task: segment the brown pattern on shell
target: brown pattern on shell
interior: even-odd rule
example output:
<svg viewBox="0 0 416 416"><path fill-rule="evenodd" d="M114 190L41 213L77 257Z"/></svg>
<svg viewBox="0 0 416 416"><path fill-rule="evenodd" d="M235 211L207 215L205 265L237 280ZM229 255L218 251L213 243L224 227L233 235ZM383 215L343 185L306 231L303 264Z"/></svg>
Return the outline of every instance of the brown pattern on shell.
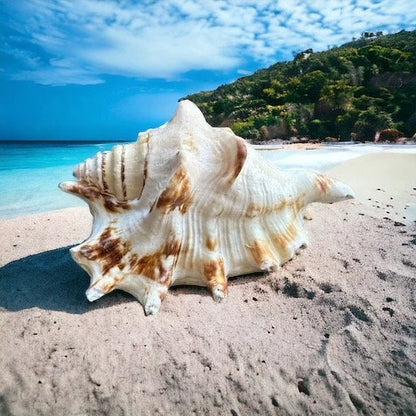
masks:
<svg viewBox="0 0 416 416"><path fill-rule="evenodd" d="M233 180L237 178L241 171L244 165L245 161L247 157L247 148L245 143L241 139L236 141L236 148L237 146L236 156L234 164Z"/></svg>
<svg viewBox="0 0 416 416"><path fill-rule="evenodd" d="M170 180L167 188L160 195L156 204L156 207L161 209L166 215L177 208L178 208L181 213L185 214L192 202L192 192L188 174L184 167L181 165L176 171Z"/></svg>
<svg viewBox="0 0 416 416"><path fill-rule="evenodd" d="M124 276L120 274L120 275L114 277L112 281L104 284L103 287L103 291L106 293L108 293L115 289L120 282L124 279ZM95 284L94 283L90 286L93 287L94 287ZM97 284L100 281L96 281Z"/></svg>
<svg viewBox="0 0 416 416"><path fill-rule="evenodd" d="M122 148L121 159L120 178L121 179L122 191L123 199L126 200L127 200L127 195L125 171L125 158L126 146L123 146Z"/></svg>
<svg viewBox="0 0 416 416"><path fill-rule="evenodd" d="M71 183L66 189L67 192L75 194L88 200L99 200L101 197L101 191L95 186L89 185L86 183L81 182L77 183Z"/></svg>
<svg viewBox="0 0 416 416"><path fill-rule="evenodd" d="M128 202L124 201L119 201L112 195L103 193L98 187L81 182L73 183L66 187L66 192L72 193L78 195L83 198L89 201L94 201L99 202L101 201L106 210L113 213L120 212L120 210L128 210L129 206Z"/></svg>
<svg viewBox="0 0 416 416"><path fill-rule="evenodd" d="M263 241L257 240L255 240L252 244L248 246L255 262L260 268L264 263L268 262L272 262L275 256L271 248L268 243Z"/></svg>
<svg viewBox="0 0 416 416"><path fill-rule="evenodd" d="M90 243L81 245L78 251L78 255L83 257L91 261L100 262L102 265L102 274L105 275L113 268L117 266L121 271L125 266L122 261L127 254L131 249L131 244L127 241L122 241L119 237L115 235L115 230L111 227L107 227L101 234L98 241L95 243Z"/></svg>
<svg viewBox="0 0 416 416"><path fill-rule="evenodd" d="M292 241L294 241L298 234L298 230L293 222L288 224L286 228L280 233L272 236L272 240L275 246L280 253L284 254L289 253L289 246Z"/></svg>
<svg viewBox="0 0 416 416"><path fill-rule="evenodd" d="M326 177L323 175L317 174L315 180L321 192L324 194L328 193L329 190L333 182L331 178Z"/></svg>
<svg viewBox="0 0 416 416"><path fill-rule="evenodd" d="M149 146L149 136L147 136L147 137L143 139L143 144L147 145L146 146L146 153L144 161L143 172L142 186L139 194L136 199L140 199L142 195L145 188L146 181L148 176L148 166Z"/></svg>
<svg viewBox="0 0 416 416"><path fill-rule="evenodd" d="M167 286L171 285L172 271L173 267L175 266L181 249L181 242L177 240L169 240L165 245L155 252L141 257L134 253L130 257L129 264L131 273L133 274L142 275L152 280ZM170 256L174 256L172 267L168 269L164 266L163 261L167 259Z"/></svg>
<svg viewBox="0 0 416 416"><path fill-rule="evenodd" d="M223 259L213 259L203 264L203 273L206 279L208 288L212 290L214 286L218 285L222 286L224 292L226 291L227 285L227 280L224 267L224 263Z"/></svg>
<svg viewBox="0 0 416 416"><path fill-rule="evenodd" d="M209 236L207 236L206 239L205 244L209 251L214 251L216 250L218 246L218 242L217 239L213 238L212 238Z"/></svg>
<svg viewBox="0 0 416 416"><path fill-rule="evenodd" d="M101 175L103 187L104 192L107 192L108 188L108 185L106 179L106 161L108 153L107 152L103 152L102 154L101 161Z"/></svg>
<svg viewBox="0 0 416 416"><path fill-rule="evenodd" d="M248 206L246 212L243 214L247 217L251 218L263 215L268 215L289 207L295 207L298 202L295 200L291 200L283 199L275 204L268 206L261 205L251 202Z"/></svg>
<svg viewBox="0 0 416 416"><path fill-rule="evenodd" d="M103 194L102 197L104 206L108 212L115 213L119 212L123 210L128 210L129 206L128 202L118 200L111 195L109 195Z"/></svg>

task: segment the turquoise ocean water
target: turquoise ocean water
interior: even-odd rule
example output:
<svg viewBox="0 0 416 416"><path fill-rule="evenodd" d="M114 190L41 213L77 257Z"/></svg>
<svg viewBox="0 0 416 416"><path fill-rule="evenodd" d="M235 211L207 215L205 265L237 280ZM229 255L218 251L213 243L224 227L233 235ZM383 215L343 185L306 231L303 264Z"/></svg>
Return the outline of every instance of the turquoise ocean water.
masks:
<svg viewBox="0 0 416 416"><path fill-rule="evenodd" d="M110 150L116 143L42 142L0 142L0 219L13 217L21 215L48 211L77 206L85 206L85 202L74 196L65 193L59 190L58 186L60 182L73 179L72 173L74 166L89 157L93 156L99 151ZM315 150L261 151L262 156L275 166L283 169L292 168L304 168L324 171L343 161L369 153L381 151L394 151L397 146L370 145L335 145L320 148ZM411 147L416 151L416 146L405 146L409 151Z"/></svg>
<svg viewBox="0 0 416 416"><path fill-rule="evenodd" d="M58 183L73 179L72 171L75 165L100 151L110 150L116 143L45 142L0 142L0 219L21 215L47 211L76 206L85 206L84 202L74 196L65 193L59 190Z"/></svg>

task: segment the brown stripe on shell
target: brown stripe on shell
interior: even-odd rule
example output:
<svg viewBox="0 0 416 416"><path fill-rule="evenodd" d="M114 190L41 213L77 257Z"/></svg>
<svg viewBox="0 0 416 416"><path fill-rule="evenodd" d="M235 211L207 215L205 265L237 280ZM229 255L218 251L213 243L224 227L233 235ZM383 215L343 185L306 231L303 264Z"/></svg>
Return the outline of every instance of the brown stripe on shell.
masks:
<svg viewBox="0 0 416 416"><path fill-rule="evenodd" d="M316 183L321 192L321 193L326 194L330 188L333 183L333 181L329 178L323 175L317 174L315 179L315 183Z"/></svg>
<svg viewBox="0 0 416 416"><path fill-rule="evenodd" d="M104 192L106 192L108 189L108 185L106 179L106 168L107 156L107 152L102 152L101 163L101 175L103 187Z"/></svg>
<svg viewBox="0 0 416 416"><path fill-rule="evenodd" d="M156 207L164 211L166 214L178 208L181 213L185 214L192 202L192 190L188 174L184 167L181 165L176 171L174 175L171 178L167 187L160 195L157 202Z"/></svg>
<svg viewBox="0 0 416 416"><path fill-rule="evenodd" d="M125 175L125 156L126 146L124 145L122 146L121 159L121 163L120 176L122 188L123 199L126 200L127 198L126 180Z"/></svg>
<svg viewBox="0 0 416 416"><path fill-rule="evenodd" d="M66 186L64 190L70 193L76 194L88 201L94 204L101 201L104 207L107 211L112 213L119 212L120 209L125 210L129 209L130 207L127 201L119 201L113 196L107 193L105 193L95 185L90 185L84 181L74 182Z"/></svg>
<svg viewBox="0 0 416 416"><path fill-rule="evenodd" d="M145 184L147 179L148 171L148 152L147 152L145 157L143 169L143 176L142 185L140 193L137 197L137 199L140 199L144 190Z"/></svg>
<svg viewBox="0 0 416 416"><path fill-rule="evenodd" d="M151 213L155 207L158 201L157 198L156 200L151 203L153 204L151 204L149 209L149 213Z"/></svg>
<svg viewBox="0 0 416 416"><path fill-rule="evenodd" d="M275 246L279 253L283 254L288 252L290 243L295 239L298 233L295 225L294 222L291 222L282 233L277 234L273 236L272 235L272 240Z"/></svg>
<svg viewBox="0 0 416 416"><path fill-rule="evenodd" d="M148 170L148 159L147 154L144 161L143 175L142 190L144 189L145 183L147 178Z"/></svg>
<svg viewBox="0 0 416 416"><path fill-rule="evenodd" d="M258 266L262 266L264 263L269 261L273 262L274 257L275 257L269 245L265 242L257 240L255 240L249 247L249 248L254 260Z"/></svg>
<svg viewBox="0 0 416 416"><path fill-rule="evenodd" d="M262 206L252 202L248 205L247 209L244 215L247 217L255 217L261 215L267 215L284 208L294 204L294 200L288 200L284 199L273 205L267 206Z"/></svg>
<svg viewBox="0 0 416 416"><path fill-rule="evenodd" d="M94 186L88 185L82 182L74 182L71 186L66 189L66 191L71 193L76 194L90 201L98 200L100 198L101 194L101 193L98 188Z"/></svg>
<svg viewBox="0 0 416 416"><path fill-rule="evenodd" d="M111 195L106 194L102 194L101 196L103 200L103 204L105 209L109 212L113 213L120 212L120 210L126 210L130 208L128 201L120 201Z"/></svg>
<svg viewBox="0 0 416 416"><path fill-rule="evenodd" d="M285 208L291 208L293 211L293 215L296 216L302 208L303 204L301 198L298 198L289 200L285 199L280 201L275 204L268 206L262 206L257 204L253 202L249 203L246 211L243 216L251 218L263 215L268 215Z"/></svg>
<svg viewBox="0 0 416 416"><path fill-rule="evenodd" d="M213 259L203 264L203 274L207 281L208 288L212 290L213 286L220 285L224 293L226 293L227 287L227 279L225 274L224 263L223 259Z"/></svg>
<svg viewBox="0 0 416 416"><path fill-rule="evenodd" d="M115 235L111 227L107 227L101 234L98 241L92 244L85 244L80 247L77 254L84 257L88 260L98 262L102 264L102 275L106 275L110 270L116 266L120 266L124 268L123 260L132 247L128 241L122 241L119 237Z"/></svg>
<svg viewBox="0 0 416 416"><path fill-rule="evenodd" d="M140 143L144 143L146 146L146 151L144 159L143 168L143 177L142 182L141 189L138 195L134 198L138 199L136 200L140 199L143 193L148 175L148 167L149 147L149 136L147 136L146 139L147 140L141 139ZM150 212L152 211L156 201L152 204L152 205L149 211Z"/></svg>
<svg viewBox="0 0 416 416"><path fill-rule="evenodd" d="M236 141L236 147L237 147L235 160L234 165L234 169L232 181L233 181L237 178L241 171L247 157L247 148L243 140L240 139Z"/></svg>
<svg viewBox="0 0 416 416"><path fill-rule="evenodd" d="M299 197L292 201L291 200L292 210L292 217L288 224L284 230L278 234L271 236L274 246L280 254L284 256L290 251L289 246L295 239L298 235L298 231L297 227L295 223L298 216L300 212L304 206L302 201L302 197Z"/></svg>

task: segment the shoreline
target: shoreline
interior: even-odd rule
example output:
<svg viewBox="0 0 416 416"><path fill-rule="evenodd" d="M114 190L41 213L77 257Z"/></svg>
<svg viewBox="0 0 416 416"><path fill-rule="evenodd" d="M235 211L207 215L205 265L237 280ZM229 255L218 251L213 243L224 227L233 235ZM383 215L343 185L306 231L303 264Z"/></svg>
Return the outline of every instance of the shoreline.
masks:
<svg viewBox="0 0 416 416"><path fill-rule="evenodd" d="M257 150L279 150L283 151L288 150L312 150L322 148L331 148L344 147L348 146L354 148L365 148L378 147L388 149L394 149L395 151L412 152L416 152L416 143L402 143L372 142L359 143L351 142L321 142L313 143L315 142L299 143L274 143L259 144L251 144Z"/></svg>

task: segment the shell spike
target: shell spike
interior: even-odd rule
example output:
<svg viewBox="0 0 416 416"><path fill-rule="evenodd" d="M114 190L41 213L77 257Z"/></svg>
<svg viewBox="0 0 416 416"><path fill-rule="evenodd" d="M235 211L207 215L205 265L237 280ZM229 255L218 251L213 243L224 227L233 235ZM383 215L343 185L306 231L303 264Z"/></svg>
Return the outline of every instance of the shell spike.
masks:
<svg viewBox="0 0 416 416"><path fill-rule="evenodd" d="M68 193L76 193L75 189L77 188L78 184L77 182L73 181L64 181L66 182L62 182L58 185L61 190Z"/></svg>
<svg viewBox="0 0 416 416"><path fill-rule="evenodd" d="M304 195L304 206L312 202L329 203L333 203L354 198L354 191L347 185L335 179L318 172L308 171L298 171L296 186L298 195Z"/></svg>
<svg viewBox="0 0 416 416"><path fill-rule="evenodd" d="M196 105L192 102L188 100L181 100L178 104L177 108L174 115L169 123L173 123L174 125L178 124L178 125L189 122L189 120L192 120L192 124L206 125L207 123L202 113Z"/></svg>
<svg viewBox="0 0 416 416"><path fill-rule="evenodd" d="M98 289L94 287L89 287L91 288L88 288L85 294L86 294L87 299L91 302L92 302L101 298L105 293Z"/></svg>
<svg viewBox="0 0 416 416"><path fill-rule="evenodd" d="M155 314L159 311L161 304L161 300L159 294L154 291L149 293L146 299L144 306L144 311L146 316Z"/></svg>

